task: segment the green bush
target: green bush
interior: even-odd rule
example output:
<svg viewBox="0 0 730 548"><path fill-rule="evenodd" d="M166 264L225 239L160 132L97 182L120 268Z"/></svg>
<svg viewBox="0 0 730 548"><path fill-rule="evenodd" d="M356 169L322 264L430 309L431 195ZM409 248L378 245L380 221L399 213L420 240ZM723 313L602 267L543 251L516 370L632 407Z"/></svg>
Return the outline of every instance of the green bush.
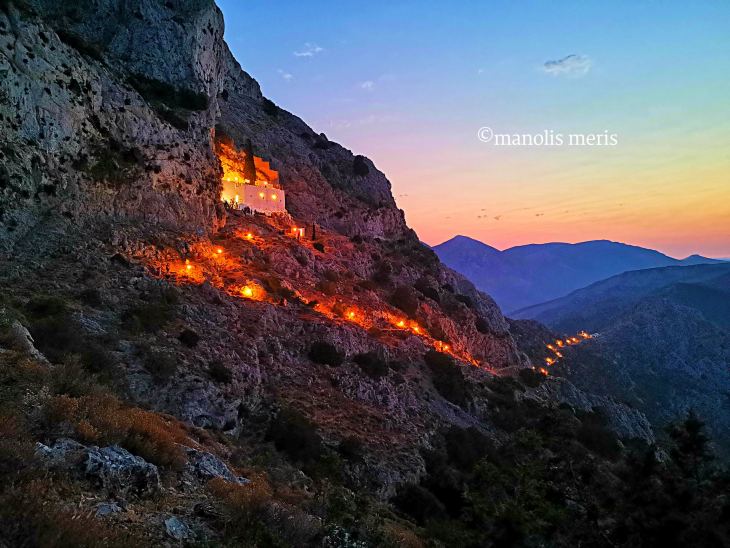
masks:
<svg viewBox="0 0 730 548"><path fill-rule="evenodd" d="M186 328L179 334L178 338L182 344L190 348L196 347L201 337L194 331L188 328Z"/></svg>
<svg viewBox="0 0 730 548"><path fill-rule="evenodd" d="M208 372L212 379L217 382L223 384L228 384L232 381L233 377L232 371L219 360L215 360L209 363Z"/></svg>
<svg viewBox="0 0 730 548"><path fill-rule="evenodd" d="M126 330L136 333L145 332L154 333L158 331L173 319L176 314L176 305L178 301L177 293L171 288L166 290L156 291L147 296L147 302L140 305L129 308L122 315L122 324Z"/></svg>
<svg viewBox="0 0 730 548"><path fill-rule="evenodd" d="M433 383L437 391L447 400L457 405L462 406L467 404L469 397L468 387L460 368L449 355L432 350L425 354L424 358L426 363L430 370Z"/></svg>
<svg viewBox="0 0 730 548"><path fill-rule="evenodd" d="M440 295L438 290L428 278L422 277L414 283L414 288L426 297L436 302L440 302Z"/></svg>
<svg viewBox="0 0 730 548"><path fill-rule="evenodd" d="M349 436L341 441L338 447L338 452L347 460L353 462L360 462L363 460L364 448L362 441L354 436Z"/></svg>
<svg viewBox="0 0 730 548"><path fill-rule="evenodd" d="M621 445L615 433L607 428L607 419L600 413L592 412L594 413L579 413L578 416L581 422L577 435L578 440L588 449L606 458L613 459L617 458L621 452Z"/></svg>
<svg viewBox="0 0 730 548"><path fill-rule="evenodd" d="M147 354L144 363L145 368L153 377L156 381L161 382L169 380L177 371L177 360L169 353L161 351L155 351Z"/></svg>
<svg viewBox="0 0 730 548"><path fill-rule="evenodd" d="M303 463L312 463L318 461L323 456L324 448L320 437L313 423L297 410L290 408L283 408L271 423L267 432L266 439L273 442L277 450L282 452L295 461Z"/></svg>
<svg viewBox="0 0 730 548"><path fill-rule="evenodd" d="M398 490L397 494L391 501L398 510L414 518L419 524L423 524L428 521L445 517L446 513L444 505L439 501L433 493L419 485L408 484L402 487Z"/></svg>
<svg viewBox="0 0 730 548"><path fill-rule="evenodd" d="M316 363L327 365L334 367L341 365L344 359L343 355L330 343L323 341L318 341L311 345L309 353L309 358Z"/></svg>
<svg viewBox="0 0 730 548"><path fill-rule="evenodd" d="M488 438L479 430L475 427L463 428L456 426L452 426L444 435L445 444L450 463L458 469L462 471L470 471L485 454L492 448L492 444Z"/></svg>
<svg viewBox="0 0 730 548"><path fill-rule="evenodd" d="M407 286L398 286L391 295L390 303L397 308L401 310L410 317L413 318L419 310L419 300L413 289Z"/></svg>

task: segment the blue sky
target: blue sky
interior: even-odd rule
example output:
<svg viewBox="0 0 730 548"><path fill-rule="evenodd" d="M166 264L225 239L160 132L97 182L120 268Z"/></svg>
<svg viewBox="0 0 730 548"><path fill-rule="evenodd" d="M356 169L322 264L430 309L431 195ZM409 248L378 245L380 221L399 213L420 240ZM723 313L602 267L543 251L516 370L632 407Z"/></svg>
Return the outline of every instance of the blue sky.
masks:
<svg viewBox="0 0 730 548"><path fill-rule="evenodd" d="M259 81L266 96L348 148L372 158L391 180L399 205L405 209L408 221L426 242L436 243L461 232L501 248L530 242L608 238L654 247L678 256L698 251L714 256L730 254L730 2L460 2L278 2L218 0L226 18L226 39L243 68ZM608 148L495 148L478 142L475 131L483 125L505 133L535 133L547 129L565 133L610 131L619 135L619 146ZM545 62L560 60L575 54L578 66L555 75L545 70Z"/></svg>

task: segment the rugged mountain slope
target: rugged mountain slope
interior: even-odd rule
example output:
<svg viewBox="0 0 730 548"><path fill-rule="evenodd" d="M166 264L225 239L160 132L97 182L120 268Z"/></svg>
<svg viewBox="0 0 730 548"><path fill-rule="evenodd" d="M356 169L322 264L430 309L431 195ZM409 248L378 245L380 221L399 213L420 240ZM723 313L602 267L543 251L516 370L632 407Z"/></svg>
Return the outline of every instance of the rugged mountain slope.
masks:
<svg viewBox="0 0 730 548"><path fill-rule="evenodd" d="M533 319L554 327L571 330L578 327L591 330L599 330L612 323L614 315L629 307L643 298L664 293L676 295L678 304L683 300L682 294L692 300L692 306L700 308L712 317L718 317L722 323L726 318L722 311L726 299L728 275L730 271L730 264L721 263L714 265L704 265L651 269L626 273L603 280L558 299L514 312L512 316L519 319ZM690 294L696 291L696 299L691 299ZM713 311L712 307L718 307L718 311ZM716 300L709 295L717 295Z"/></svg>
<svg viewBox="0 0 730 548"><path fill-rule="evenodd" d="M433 248L443 262L466 276L482 290L493 296L502 309L509 312L540 303L565 295L574 290L625 271L667 266L714 263L719 261L694 255L682 260L677 260L653 250L609 241L592 241L575 244L560 243L538 244L519 246L501 251L465 236L458 236Z"/></svg>
<svg viewBox="0 0 730 548"><path fill-rule="evenodd" d="M625 273L577 291L566 297L522 311L518 315L536 318L558 330L574 328L579 325L600 335L589 344L579 347L561 364L559 371L581 389L594 394L612 395L644 412L659 433L678 414L692 407L706 420L718 444L726 454L730 449L730 423L728 419L730 383L730 265L720 264L654 269Z"/></svg>
<svg viewBox="0 0 730 548"><path fill-rule="evenodd" d="M591 410L609 404L622 435L652 439L641 415L607 398L590 399L569 384L535 374L495 302L438 260L405 224L383 173L263 98L256 82L241 69L224 44L222 15L211 0L173 2L28 0L0 3L0 124L2 132L0 298L0 526L14 542L35 545L159 544L178 541L238 545L422 545L432 532L417 511L437 509L433 519L449 520L467 504L471 468L488 455L506 471L508 463L495 457L505 445L539 460L542 485L560 471L561 481L538 494L548 504L605 492L603 483L617 482L621 444ZM223 140L239 147L246 138L279 172L291 218L269 218L226 211L219 203L221 170L215 144ZM523 535L584 541L596 533L582 509L576 507L564 521L537 520ZM475 531L492 531L511 517L484 510ZM568 481L575 462L594 471L579 487ZM413 488L431 504L407 504ZM444 449L452 455L444 463L431 458ZM304 238L294 237L291 227L308 227Z"/></svg>

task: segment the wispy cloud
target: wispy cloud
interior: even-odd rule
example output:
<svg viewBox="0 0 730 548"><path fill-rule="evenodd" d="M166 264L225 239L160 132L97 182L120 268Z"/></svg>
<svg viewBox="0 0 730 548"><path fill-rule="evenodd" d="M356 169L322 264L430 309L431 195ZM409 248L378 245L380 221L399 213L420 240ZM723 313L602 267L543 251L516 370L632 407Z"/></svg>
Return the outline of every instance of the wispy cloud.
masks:
<svg viewBox="0 0 730 548"><path fill-rule="evenodd" d="M371 114L362 118L331 120L328 125L332 128L337 129L341 129L358 128L377 124L388 123L397 120L395 116L388 114Z"/></svg>
<svg viewBox="0 0 730 548"><path fill-rule="evenodd" d="M324 51L325 49L316 44L307 42L301 50L295 51L293 53L294 56L299 57L312 57Z"/></svg>
<svg viewBox="0 0 730 548"><path fill-rule="evenodd" d="M279 70L277 71L284 80L288 82L292 80L293 80L294 76L290 73L281 69L277 69Z"/></svg>
<svg viewBox="0 0 730 548"><path fill-rule="evenodd" d="M367 80L359 84L359 87L364 90L368 91L372 91L375 87L375 83L371 80Z"/></svg>
<svg viewBox="0 0 730 548"><path fill-rule="evenodd" d="M594 63L588 56L584 55L571 54L561 59L555 60L549 60L544 63L542 68L545 73L555 76L570 76L577 77L582 76L588 73Z"/></svg>

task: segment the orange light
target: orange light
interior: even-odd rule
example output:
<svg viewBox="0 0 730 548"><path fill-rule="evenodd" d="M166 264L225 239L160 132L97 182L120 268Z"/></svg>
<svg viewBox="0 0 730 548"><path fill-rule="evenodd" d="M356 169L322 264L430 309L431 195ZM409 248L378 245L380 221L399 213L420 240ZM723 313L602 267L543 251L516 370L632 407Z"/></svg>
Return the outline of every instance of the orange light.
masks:
<svg viewBox="0 0 730 548"><path fill-rule="evenodd" d="M260 198L265 198L265 194L262 192L260 192L259 195Z"/></svg>
<svg viewBox="0 0 730 548"><path fill-rule="evenodd" d="M277 199L277 195L275 194L271 194L271 198L272 200L276 200Z"/></svg>
<svg viewBox="0 0 730 548"><path fill-rule="evenodd" d="M234 197L234 201L237 205L239 202L239 195L236 194Z"/></svg>
<svg viewBox="0 0 730 548"><path fill-rule="evenodd" d="M220 255L221 254L223 253L223 249L221 248L217 248L216 253Z"/></svg>
<svg viewBox="0 0 730 548"><path fill-rule="evenodd" d="M556 343L558 347L562 347L564 344L562 340L556 340Z"/></svg>
<svg viewBox="0 0 730 548"><path fill-rule="evenodd" d="M405 321L402 320L397 323L397 327L401 328L405 327Z"/></svg>
<svg viewBox="0 0 730 548"><path fill-rule="evenodd" d="M241 293L244 297L248 298L252 298L253 296L253 291L251 287L249 286L245 286L241 289Z"/></svg>
<svg viewBox="0 0 730 548"><path fill-rule="evenodd" d="M420 327L416 326L414 328L413 326L413 331L417 334L421 333L420 332Z"/></svg>
<svg viewBox="0 0 730 548"><path fill-rule="evenodd" d="M556 360L552 358L549 357L545 359L545 363L548 365L552 365L554 364Z"/></svg>
<svg viewBox="0 0 730 548"><path fill-rule="evenodd" d="M252 240L253 238L253 234L249 232L249 233L246 234L246 239L248 240Z"/></svg>
<svg viewBox="0 0 730 548"><path fill-rule="evenodd" d="M545 376L548 376L549 374L547 370L545 368L541 367L537 369L539 370L538 371Z"/></svg>
<svg viewBox="0 0 730 548"><path fill-rule="evenodd" d="M193 270L192 269L192 265L191 265L189 260L187 259L186 258L185 265L187 271Z"/></svg>
<svg viewBox="0 0 730 548"><path fill-rule="evenodd" d="M353 319L356 317L356 313L354 311L350 311L347 313L347 317L352 320Z"/></svg>

